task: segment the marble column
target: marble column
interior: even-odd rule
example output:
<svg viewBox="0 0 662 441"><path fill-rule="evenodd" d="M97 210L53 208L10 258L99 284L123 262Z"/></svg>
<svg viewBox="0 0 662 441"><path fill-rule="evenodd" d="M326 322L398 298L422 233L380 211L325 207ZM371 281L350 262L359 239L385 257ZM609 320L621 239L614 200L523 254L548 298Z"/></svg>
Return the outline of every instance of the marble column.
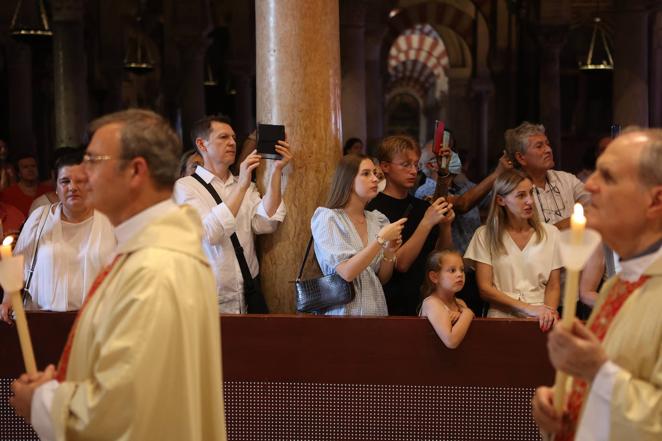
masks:
<svg viewBox="0 0 662 441"><path fill-rule="evenodd" d="M614 48L613 105L613 121L623 127L634 124L647 127L649 123L648 54L648 14L642 1L620 1L615 17Z"/></svg>
<svg viewBox="0 0 662 441"><path fill-rule="evenodd" d="M366 4L361 0L341 0L340 5L341 28L340 33L342 88L342 110L343 136L344 140L353 137L360 138L365 144L366 136L366 69L365 36L365 26Z"/></svg>
<svg viewBox="0 0 662 441"><path fill-rule="evenodd" d="M53 52L54 74L55 128L55 148L77 146L81 145L88 119L87 110L87 72L83 16L84 8L82 0L57 0L52 3L53 9Z"/></svg>
<svg viewBox="0 0 662 441"><path fill-rule="evenodd" d="M26 44L16 42L12 40L7 40L7 73L8 91L9 133L8 146L13 157L23 153L30 153L35 154L36 141L33 123L33 100L32 77L32 53L30 47Z"/></svg>
<svg viewBox="0 0 662 441"><path fill-rule="evenodd" d="M239 141L244 139L256 128L256 124L253 111L254 96L253 89L253 76L249 73L250 69L237 69L232 74L232 79L236 93L234 97L234 112L233 127Z"/></svg>
<svg viewBox="0 0 662 441"><path fill-rule="evenodd" d="M206 112L205 103L204 74L205 76L205 53L210 41L205 37L184 39L178 41L178 48L180 52L180 68L181 78L180 101L182 132L183 141L185 146L189 148L194 148L190 143L189 136L190 130L194 122L204 117Z"/></svg>
<svg viewBox="0 0 662 441"><path fill-rule="evenodd" d="M124 38L118 38L118 35L125 35L125 25L120 14L116 13L117 5L111 2L99 2L97 6L99 10L99 58L100 69L97 77L99 81L98 88L101 92L98 108L91 111L96 116L122 110L122 84L125 73L123 65L124 54Z"/></svg>
<svg viewBox="0 0 662 441"><path fill-rule="evenodd" d="M539 78L539 99L540 121L545 127L547 136L553 149L556 168L562 168L561 121L561 98L560 75L560 53L565 41L567 33L564 27L548 27L541 30L538 36L541 56Z"/></svg>
<svg viewBox="0 0 662 441"><path fill-rule="evenodd" d="M492 85L489 79L481 78L477 78L472 81L472 90L476 103L476 144L478 172L481 176L486 176L488 172L489 146L488 140L489 110L488 106L490 93L492 92Z"/></svg>
<svg viewBox="0 0 662 441"><path fill-rule="evenodd" d="M261 236L260 255L262 286L272 312L285 313L294 311L294 286L288 282L295 278L310 234L310 220L315 208L324 203L332 174L341 155L339 20L338 0L256 0L256 39L257 119L266 123L280 123L285 125L294 156L293 163L286 168L283 178L284 198L288 213L284 222L274 234ZM266 177L270 176L270 161L264 161L258 170L258 183L261 189L265 188Z"/></svg>
<svg viewBox="0 0 662 441"><path fill-rule="evenodd" d="M662 9L655 14L654 27L651 33L651 41L652 45L651 52L651 74L650 83L651 87L650 94L651 104L650 127L662 127Z"/></svg>
<svg viewBox="0 0 662 441"><path fill-rule="evenodd" d="M205 55L210 42L208 34L211 28L211 16L209 0L171 0L164 3L163 19L164 23L163 74L163 95L168 115L173 120L176 127L181 128L181 133L185 149L193 148L189 136L192 123L205 116L206 108L204 83L205 65Z"/></svg>
<svg viewBox="0 0 662 441"><path fill-rule="evenodd" d="M231 38L229 51L230 57L227 64L230 71L233 84L236 93L234 97L234 112L233 125L237 138L241 141L256 128L254 106L255 100L254 87L256 54L255 41L255 5L248 1L232 2L232 21L230 25Z"/></svg>
<svg viewBox="0 0 662 441"><path fill-rule="evenodd" d="M372 24L366 27L365 44L365 102L366 124L366 136L365 143L368 154L374 155L379 143L384 136L384 111L385 107L384 98L384 76L380 60L381 50L381 43L386 29L385 25L376 24Z"/></svg>

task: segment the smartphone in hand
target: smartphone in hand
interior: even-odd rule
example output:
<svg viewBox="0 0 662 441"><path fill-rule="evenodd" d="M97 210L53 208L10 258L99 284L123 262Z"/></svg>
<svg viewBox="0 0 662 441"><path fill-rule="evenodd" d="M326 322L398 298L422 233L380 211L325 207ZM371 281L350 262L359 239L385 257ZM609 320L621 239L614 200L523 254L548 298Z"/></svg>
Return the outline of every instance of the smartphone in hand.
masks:
<svg viewBox="0 0 662 441"><path fill-rule="evenodd" d="M258 124L257 133L257 152L262 158L269 159L278 160L282 159L282 156L276 152L275 147L279 140L285 140L285 129L284 125Z"/></svg>

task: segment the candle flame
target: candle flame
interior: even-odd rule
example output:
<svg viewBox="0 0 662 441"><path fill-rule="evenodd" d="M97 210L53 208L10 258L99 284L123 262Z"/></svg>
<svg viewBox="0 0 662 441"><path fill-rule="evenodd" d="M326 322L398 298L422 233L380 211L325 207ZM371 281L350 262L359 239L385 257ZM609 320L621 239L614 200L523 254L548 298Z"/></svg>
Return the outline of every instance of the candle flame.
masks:
<svg viewBox="0 0 662 441"><path fill-rule="evenodd" d="M574 217L579 220L585 219L584 218L584 211L583 207L580 203L576 203L574 206L573 217Z"/></svg>
<svg viewBox="0 0 662 441"><path fill-rule="evenodd" d="M12 244L14 239L13 238L12 236L8 236L3 240L2 244L3 246L7 246Z"/></svg>

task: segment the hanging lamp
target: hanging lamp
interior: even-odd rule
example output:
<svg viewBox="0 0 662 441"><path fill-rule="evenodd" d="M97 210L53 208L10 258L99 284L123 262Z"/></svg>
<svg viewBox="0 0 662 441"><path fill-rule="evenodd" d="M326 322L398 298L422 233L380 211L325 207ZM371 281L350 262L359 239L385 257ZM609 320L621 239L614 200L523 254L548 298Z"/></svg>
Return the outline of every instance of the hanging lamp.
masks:
<svg viewBox="0 0 662 441"><path fill-rule="evenodd" d="M154 70L154 64L149 55L147 47L143 39L143 32L141 24L141 17L139 16L136 20L138 24L136 33L132 37L130 34L127 38L127 46L123 64L124 69L130 72L140 75L146 74Z"/></svg>
<svg viewBox="0 0 662 441"><path fill-rule="evenodd" d="M614 66L614 62L606 36L606 31L599 13L600 0L596 0L596 11L593 23L592 34L588 51L587 56L578 62L580 70L613 70Z"/></svg>
<svg viewBox="0 0 662 441"><path fill-rule="evenodd" d="M211 63L209 59L207 59L205 63L205 75L204 79L203 84L206 87L214 87L218 85L218 82L215 77L213 72Z"/></svg>
<svg viewBox="0 0 662 441"><path fill-rule="evenodd" d="M13 38L18 41L29 43L40 41L51 38L53 33L50 27L43 0L37 0L32 3L32 9L29 4L24 5L23 0L19 0L12 18L10 26L10 33Z"/></svg>

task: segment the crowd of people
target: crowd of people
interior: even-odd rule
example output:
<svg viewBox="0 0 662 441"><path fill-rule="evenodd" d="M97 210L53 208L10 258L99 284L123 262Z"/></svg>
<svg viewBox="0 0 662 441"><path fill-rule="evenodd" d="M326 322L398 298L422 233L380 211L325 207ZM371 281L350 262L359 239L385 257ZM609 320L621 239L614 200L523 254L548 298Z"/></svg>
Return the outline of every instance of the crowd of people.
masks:
<svg viewBox="0 0 662 441"><path fill-rule="evenodd" d="M562 269L558 249L559 228L567 228L572 204L589 200L583 183L569 173L554 170L553 153L542 126L526 122L506 132L504 153L494 171L477 184L466 178L451 134L451 145L437 154L448 157L448 168L441 173L430 141L422 148L408 135L384 137L373 159L364 154L361 140L350 138L334 174L327 202L312 213L311 226L317 260L323 274L336 274L353 285L355 296L351 303L329 307L324 314L374 316L421 314L430 318L436 330L442 329L436 319L443 316L453 324L469 315L496 317L529 317L539 319L540 328L547 332L558 318ZM255 235L273 233L287 216L282 196L281 174L293 157L288 141L280 140L275 147L282 159L273 161L265 194L261 196L253 182L253 171L264 162L249 139L241 149L229 119L212 115L194 123L190 140L194 147L179 158L179 179L174 183L173 198L176 203L190 205L200 215L204 232L202 245L216 279L216 296L220 313L267 313L268 309L261 292ZM117 240L107 217L91 208L84 169L112 158L69 151L58 158L55 169L55 197L50 196L51 186L39 181L35 157L19 157L17 181L7 172L6 187L0 194L0 200L14 205L28 217L17 241L16 252L25 255L26 305L30 308L58 311L79 310L95 276L111 256ZM462 255L463 265L452 264L453 271L464 276L456 300L447 298L449 287L439 282L448 271L445 264ZM589 282L581 284L585 291L595 292L602 276L603 256L597 256ZM0 310L0 319L11 323L11 305L6 297ZM449 193L435 196L439 180L445 180ZM488 213L486 221L481 223L481 208ZM446 301L422 300L430 296ZM447 249L456 254L438 254Z"/></svg>
<svg viewBox="0 0 662 441"><path fill-rule="evenodd" d="M598 160L597 170L583 183L572 174L555 170L552 150L542 126L526 122L505 133L505 151L493 173L475 185L467 179L452 144L438 154L450 158L448 169L440 169L428 145L422 151L417 142L404 134L383 138L375 159L365 155L354 141L335 169L326 203L310 215L317 260L323 274L336 274L352 285L356 296L349 303L332 306L324 314L369 316L416 315L427 317L442 342L451 349L459 346L475 316L536 318L542 331L554 329L548 341L552 363L583 381L571 387L570 424L554 410L551 389L539 388L534 399L534 415L541 428L555 432L577 430L577 414L585 403L596 416L610 413L610 395L617 395L625 407L614 410L627 415L612 426L613 433L625 433L653 412L630 396L641 394L662 402L654 378L659 379L659 356L655 355L662 333L656 314L659 297L641 296L624 310L631 316L640 314L654 339L651 347L620 320L613 327L623 338L604 333L627 297L650 279L659 286L660 224L662 205L662 180L659 172L662 138L658 130L636 129L617 138ZM279 140L275 148L280 157L270 166L265 194L261 196L252 180L253 171L265 163L254 150L240 153L230 121L220 116L207 117L194 124L190 138L195 148L180 158L180 142L162 118L148 111L130 110L101 118L91 125L93 137L85 153L62 155L55 166L55 203L48 199L28 213L36 198L51 191L39 182L34 158L20 158L16 184L9 182L0 199L11 200L29 216L19 235L15 252L25 255L26 302L29 307L57 311L82 309L56 372L54 367L14 382L12 403L23 416L37 411L35 428L47 434L104 429L103 417L112 392L117 406L133 377L148 378L147 366L164 366L160 381L173 373L165 368L175 351L186 361L208 360L198 384L182 385L175 391L183 401L211 402L216 413L221 401L200 384L220 386L217 313L269 312L261 292L255 235L273 233L287 216L280 176L294 157L288 140ZM607 254L599 247L581 277L581 293L598 305L600 317L566 331L558 326L562 275L559 251L560 229L568 228L573 203L587 204L589 221L603 234L610 249L624 257L625 283L607 284L608 297L597 295ZM202 427L212 435L219 430L218 424L196 423L190 414L190 425L178 426L182 439L206 439L188 435ZM108 429L142 431L152 416L142 415ZM146 382L140 395L149 409L159 397L157 383ZM587 395L586 380L605 383L598 399ZM174 420L177 410L160 406L159 421ZM3 299L1 319L11 323L11 304ZM636 363L622 357L631 341ZM480 299L475 302L468 287L473 278ZM443 180L450 193L440 196L438 180ZM236 176L231 170L239 154L241 159ZM195 294L197 301L188 301L180 292ZM630 145L636 146L636 157L627 157ZM487 209L486 221L481 222L480 206ZM52 406L67 408L69 413L51 411ZM166 337L172 345L153 344ZM135 344L141 357L130 355ZM645 379L633 382L633 373Z"/></svg>

